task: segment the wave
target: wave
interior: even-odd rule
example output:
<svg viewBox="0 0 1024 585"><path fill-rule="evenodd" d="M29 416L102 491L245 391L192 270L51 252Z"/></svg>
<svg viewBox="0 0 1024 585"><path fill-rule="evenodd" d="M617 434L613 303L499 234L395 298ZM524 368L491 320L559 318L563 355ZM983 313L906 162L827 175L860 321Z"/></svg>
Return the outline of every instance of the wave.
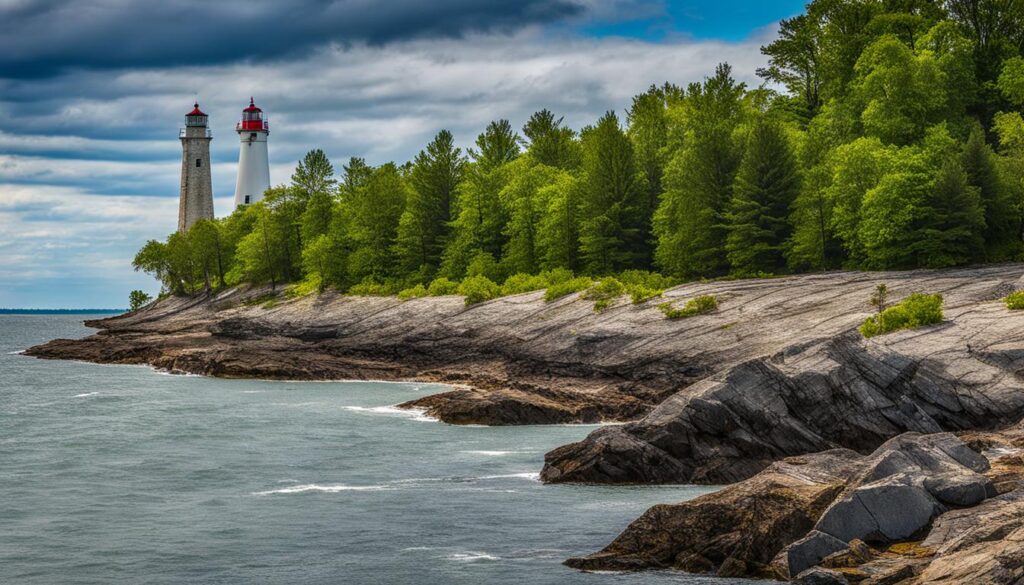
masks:
<svg viewBox="0 0 1024 585"><path fill-rule="evenodd" d="M7 355L19 355L24 354L26 350L22 349L24 350L20 350L7 352Z"/></svg>
<svg viewBox="0 0 1024 585"><path fill-rule="evenodd" d="M460 453L487 456L494 456L498 457L516 454L523 454L530 453L533 451L525 450L511 450L507 451L497 450L465 450Z"/></svg>
<svg viewBox="0 0 1024 585"><path fill-rule="evenodd" d="M482 476L470 479L481 480L504 479L527 479L533 481L540 481L539 473L533 472L525 472L521 473Z"/></svg>
<svg viewBox="0 0 1024 585"><path fill-rule="evenodd" d="M343 409L362 414L392 416L397 416L421 422L440 422L436 418L426 415L425 409L410 408L412 409L398 408L396 404L388 406L367 407L355 406L344 406Z"/></svg>
<svg viewBox="0 0 1024 585"><path fill-rule="evenodd" d="M97 395L100 393L95 391L93 392L84 393L78 394L73 396L73 398L81 398L93 396Z"/></svg>
<svg viewBox="0 0 1024 585"><path fill-rule="evenodd" d="M334 485L304 484L303 485L291 486L277 489L255 492L251 495L262 496L277 494L292 494L312 492L329 493L336 493L346 491L383 491L394 489L392 486L384 485L379 485L357 486L340 484Z"/></svg>
<svg viewBox="0 0 1024 585"><path fill-rule="evenodd" d="M484 552L472 551L466 551L464 552L453 553L444 557L448 560L459 562L494 561L499 560L501 558Z"/></svg>

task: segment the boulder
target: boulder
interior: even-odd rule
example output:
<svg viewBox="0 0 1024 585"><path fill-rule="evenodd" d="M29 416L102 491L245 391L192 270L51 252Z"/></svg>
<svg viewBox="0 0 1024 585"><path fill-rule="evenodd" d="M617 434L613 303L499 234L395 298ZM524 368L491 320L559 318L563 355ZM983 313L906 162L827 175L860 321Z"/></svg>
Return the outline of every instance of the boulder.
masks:
<svg viewBox="0 0 1024 585"><path fill-rule="evenodd" d="M843 574L837 571L821 568L813 568L805 571L798 575L794 582L798 585L847 585L850 583Z"/></svg>
<svg viewBox="0 0 1024 585"><path fill-rule="evenodd" d="M904 475L896 475L870 484L859 486L829 507L816 524L815 529L833 536L845 542L856 539L872 542L894 542L910 538L928 528L934 518L946 509L922 487Z"/></svg>
<svg viewBox="0 0 1024 585"><path fill-rule="evenodd" d="M828 534L813 529L807 536L787 546L776 558L772 563L773 570L780 576L787 579L795 577L809 568L819 564L825 558L835 553L850 550L847 543Z"/></svg>

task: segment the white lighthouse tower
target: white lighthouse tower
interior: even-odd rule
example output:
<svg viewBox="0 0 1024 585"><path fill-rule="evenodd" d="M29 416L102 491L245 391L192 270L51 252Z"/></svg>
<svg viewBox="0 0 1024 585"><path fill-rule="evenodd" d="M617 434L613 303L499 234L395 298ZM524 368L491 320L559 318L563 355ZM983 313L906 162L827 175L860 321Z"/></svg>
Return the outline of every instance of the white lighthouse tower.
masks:
<svg viewBox="0 0 1024 585"><path fill-rule="evenodd" d="M270 186L269 163L267 145L270 124L264 119L262 110L256 107L251 97L249 106L242 111L242 120L235 125L240 138L240 151L238 172L234 202L236 207L254 203L262 199L264 193Z"/></svg>

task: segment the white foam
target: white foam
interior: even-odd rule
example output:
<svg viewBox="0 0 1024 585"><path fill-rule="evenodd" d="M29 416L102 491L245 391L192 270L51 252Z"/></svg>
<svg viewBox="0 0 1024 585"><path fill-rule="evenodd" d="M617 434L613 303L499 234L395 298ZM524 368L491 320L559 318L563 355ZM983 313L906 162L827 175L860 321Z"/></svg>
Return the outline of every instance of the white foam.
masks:
<svg viewBox="0 0 1024 585"><path fill-rule="evenodd" d="M17 350L19 351L15 351L7 352L7 355L19 355L24 354L26 350Z"/></svg>
<svg viewBox="0 0 1024 585"><path fill-rule="evenodd" d="M511 450L507 451L497 450L463 450L462 453L485 456L493 456L498 457L516 454L532 453L531 451L523 450Z"/></svg>
<svg viewBox="0 0 1024 585"><path fill-rule="evenodd" d="M390 416L397 416L421 422L440 422L436 418L426 415L425 410L416 408L398 408L396 404L388 406L367 407L355 406L344 406L343 409L362 414Z"/></svg>
<svg viewBox="0 0 1024 585"><path fill-rule="evenodd" d="M533 472L523 472L525 473L520 473L496 475L482 476L470 479L479 480L506 479L525 479L533 481L540 481L539 473Z"/></svg>
<svg viewBox="0 0 1024 585"><path fill-rule="evenodd" d="M94 396L99 394L99 392L87 392L89 393L84 393L75 395L72 397L77 398L82 398L87 397Z"/></svg>
<svg viewBox="0 0 1024 585"><path fill-rule="evenodd" d="M329 493L335 493L347 491L385 491L393 488L386 485L377 485L357 486L340 484L334 485L304 484L271 490L255 492L251 495L263 496L277 494L292 494L312 492Z"/></svg>
<svg viewBox="0 0 1024 585"><path fill-rule="evenodd" d="M264 393L267 391L265 390L245 390L240 393L247 394Z"/></svg>
<svg viewBox="0 0 1024 585"><path fill-rule="evenodd" d="M459 562L494 561L501 559L496 556L483 552L473 551L464 551L466 552L454 553L446 556L445 558L452 561Z"/></svg>

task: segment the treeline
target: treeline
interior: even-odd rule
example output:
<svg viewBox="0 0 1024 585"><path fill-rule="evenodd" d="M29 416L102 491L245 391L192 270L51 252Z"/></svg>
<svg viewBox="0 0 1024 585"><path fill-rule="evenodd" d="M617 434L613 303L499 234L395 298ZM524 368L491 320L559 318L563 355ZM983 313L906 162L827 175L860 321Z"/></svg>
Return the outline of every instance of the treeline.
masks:
<svg viewBox="0 0 1024 585"><path fill-rule="evenodd" d="M358 293L388 294L443 278L455 281L481 276L499 284L511 276L553 270L598 277L629 270L656 270L674 279L772 274L837 268L898 269L1021 259L1024 192L1024 3L995 0L814 0L803 15L782 22L779 38L762 49L770 64L758 73L767 83L754 89L736 81L725 63L701 83L654 86L634 98L623 121L612 111L577 133L547 109L533 114L519 132L506 120L491 122L466 153L457 148L452 134L443 130L411 162L373 167L354 157L338 173L321 150L311 151L297 167L290 185L271 188L260 203L238 209L229 218L203 222L162 242L149 241L133 265L159 277L167 292L186 293L243 282L304 283L307 288L333 287Z"/></svg>

